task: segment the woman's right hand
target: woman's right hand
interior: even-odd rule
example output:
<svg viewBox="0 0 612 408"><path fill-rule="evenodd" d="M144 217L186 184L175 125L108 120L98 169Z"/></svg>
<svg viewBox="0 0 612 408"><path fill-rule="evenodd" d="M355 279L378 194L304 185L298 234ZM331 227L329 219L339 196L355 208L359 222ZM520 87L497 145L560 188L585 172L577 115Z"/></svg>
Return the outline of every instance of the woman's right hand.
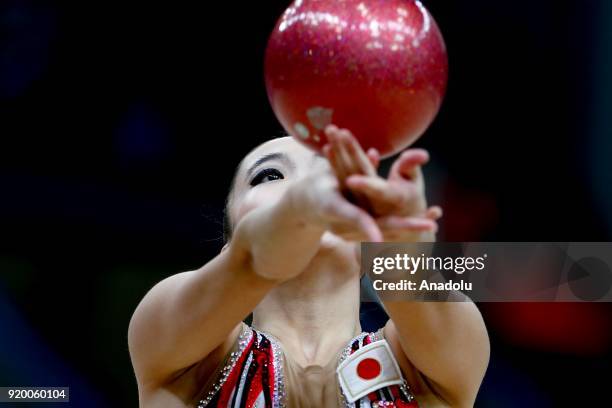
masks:
<svg viewBox="0 0 612 408"><path fill-rule="evenodd" d="M287 193L293 210L298 212L306 222L321 226L334 234L344 238L359 236L371 242L379 242L383 240L383 235L376 221L367 211L352 203L341 193L341 185L328 160L324 159L318 161L314 168L308 174L291 186Z"/></svg>
<svg viewBox="0 0 612 408"><path fill-rule="evenodd" d="M359 241L382 242L383 234L376 220L366 210L351 202L341 191L341 183L327 158L321 155L310 167L289 184L278 201L253 209L238 222L233 242L235 248L244 248L249 255L250 265L255 274L268 280L283 281L293 278L303 272L325 243L326 239L325 235L330 234L345 241Z"/></svg>

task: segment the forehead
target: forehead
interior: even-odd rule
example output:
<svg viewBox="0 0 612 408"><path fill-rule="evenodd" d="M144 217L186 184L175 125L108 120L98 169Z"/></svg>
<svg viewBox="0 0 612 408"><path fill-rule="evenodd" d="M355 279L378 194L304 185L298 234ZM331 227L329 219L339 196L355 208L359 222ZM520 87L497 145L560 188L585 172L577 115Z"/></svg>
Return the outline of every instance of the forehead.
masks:
<svg viewBox="0 0 612 408"><path fill-rule="evenodd" d="M254 149L242 160L240 172L243 174L260 158L266 155L274 153L279 153L287 155L289 159L297 163L303 160L308 160L316 153L300 143L290 136L273 139L265 142Z"/></svg>

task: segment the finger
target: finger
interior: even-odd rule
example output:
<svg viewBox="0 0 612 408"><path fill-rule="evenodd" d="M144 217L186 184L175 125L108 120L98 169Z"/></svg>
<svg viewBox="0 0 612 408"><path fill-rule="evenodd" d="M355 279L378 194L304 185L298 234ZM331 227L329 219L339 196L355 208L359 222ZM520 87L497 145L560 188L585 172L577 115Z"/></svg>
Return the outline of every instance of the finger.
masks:
<svg viewBox="0 0 612 408"><path fill-rule="evenodd" d="M377 223L381 230L388 231L422 232L436 232L438 227L436 222L428 218L418 217L387 216L387 217L378 218Z"/></svg>
<svg viewBox="0 0 612 408"><path fill-rule="evenodd" d="M330 146L325 145L323 149L323 154L327 157L336 176L339 182L341 192L349 201L356 204L363 209L369 212L372 210L369 198L364 194L358 191L351 191L346 184L347 175L345 171L344 166L340 164L335 150Z"/></svg>
<svg viewBox="0 0 612 408"><path fill-rule="evenodd" d="M349 175L353 173L353 171L351 168L351 164L347 154L344 150L340 139L341 137L341 132L336 127L336 130L330 132L328 137L331 143L331 148L335 163L339 173L341 175L340 179L343 183L345 178Z"/></svg>
<svg viewBox="0 0 612 408"><path fill-rule="evenodd" d="M351 202L356 204L363 209L367 211L371 210L371 206L368 198L361 193L346 191L346 178L353 174L360 174L361 170L356 161L349 151L348 147L349 139L353 136L346 130L338 130L332 137L333 142L332 149L337 165L340 169L341 177L341 189L345 195Z"/></svg>
<svg viewBox="0 0 612 408"><path fill-rule="evenodd" d="M337 178L342 185L346 177L346 174L342 166L339 162L334 149L331 144L326 144L323 148L323 153L328 160Z"/></svg>
<svg viewBox="0 0 612 408"><path fill-rule="evenodd" d="M337 137L338 134L340 129L336 126L332 124L329 125L324 128L324 132L328 139L328 143L332 144L332 139L336 137Z"/></svg>
<svg viewBox="0 0 612 408"><path fill-rule="evenodd" d="M329 141L330 134L334 134L339 130L336 125L330 124L325 127L324 132L328 139Z"/></svg>
<svg viewBox="0 0 612 408"><path fill-rule="evenodd" d="M348 171L344 162L343 162L337 147L337 144L334 138L337 136L331 136L332 143L329 148L326 155L340 184L342 190L346 189L345 182L346 179L349 175Z"/></svg>
<svg viewBox="0 0 612 408"><path fill-rule="evenodd" d="M370 148L366 153L370 161L376 170L377 169L378 169L380 162L380 154L376 148Z"/></svg>
<svg viewBox="0 0 612 408"><path fill-rule="evenodd" d="M409 200L413 190L410 186L402 186L401 189L396 186L392 186L388 181L378 177L372 177L356 175L352 175L347 178L346 183L347 187L356 193L358 192L367 196L371 201L380 202L395 206L400 206Z"/></svg>
<svg viewBox="0 0 612 408"><path fill-rule="evenodd" d="M429 155L427 151L423 149L408 149L399 156L393 164L389 174L389 178L396 177L401 177L405 179L414 179L418 174L418 168L429 160Z"/></svg>
<svg viewBox="0 0 612 408"><path fill-rule="evenodd" d="M388 182L381 178L374 177L362 175L352 175L347 178L346 182L349 187L357 189L361 191L366 192L373 194L384 194L388 187Z"/></svg>
<svg viewBox="0 0 612 408"><path fill-rule="evenodd" d="M345 129L340 132L342 136L341 140L344 145L346 150L349 155L352 162L356 167L356 173L359 173L367 175L376 175L376 170L369 158L362 148L358 141L350 131Z"/></svg>
<svg viewBox="0 0 612 408"><path fill-rule="evenodd" d="M328 157L331 147L329 143L326 143L322 148L322 152L325 157Z"/></svg>
<svg viewBox="0 0 612 408"><path fill-rule="evenodd" d="M347 173L347 175L354 174L361 174L358 161L354 158L350 151L348 145L351 143L349 142L350 134L345 130L340 130L337 134L337 146L339 154L340 160L344 166Z"/></svg>
<svg viewBox="0 0 612 408"><path fill-rule="evenodd" d="M433 220L437 220L441 218L443 214L442 208L438 206L433 206L429 208L428 208L426 212L426 217Z"/></svg>
<svg viewBox="0 0 612 408"><path fill-rule="evenodd" d="M380 201L389 201L389 191L388 182L381 178L359 175L351 175L346 180L347 187L353 191L362 193L373 199Z"/></svg>

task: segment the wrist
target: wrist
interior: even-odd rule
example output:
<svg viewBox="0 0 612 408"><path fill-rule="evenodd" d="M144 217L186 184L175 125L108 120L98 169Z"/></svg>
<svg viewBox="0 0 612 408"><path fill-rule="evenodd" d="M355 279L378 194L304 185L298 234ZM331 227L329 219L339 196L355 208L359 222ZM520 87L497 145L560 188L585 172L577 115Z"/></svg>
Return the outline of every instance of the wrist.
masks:
<svg viewBox="0 0 612 408"><path fill-rule="evenodd" d="M307 265L311 257L317 252L320 239L326 229L310 220L306 214L307 205L300 204L302 199L288 189L279 201L251 210L241 221L237 227L236 238L240 237L248 253L249 259L249 267L255 275L272 283L282 282L299 274Z"/></svg>
<svg viewBox="0 0 612 408"><path fill-rule="evenodd" d="M305 178L292 185L286 193L284 202L285 208L298 223L303 227L321 230L321 233L327 229L328 225L316 209L318 208L312 196L311 191L312 187L307 179Z"/></svg>

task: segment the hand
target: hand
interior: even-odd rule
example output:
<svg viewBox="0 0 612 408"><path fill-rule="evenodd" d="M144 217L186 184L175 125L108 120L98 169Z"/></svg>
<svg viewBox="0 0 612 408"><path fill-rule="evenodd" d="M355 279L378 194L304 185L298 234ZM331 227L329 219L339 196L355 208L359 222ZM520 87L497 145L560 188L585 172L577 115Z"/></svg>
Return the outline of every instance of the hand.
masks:
<svg viewBox="0 0 612 408"><path fill-rule="evenodd" d="M373 217L365 210L347 200L340 190L340 181L334 174L329 163L322 161L320 165L315 168L305 177L290 187L288 194L292 209L301 215L306 222L321 226L335 234L347 240L351 237L355 237L374 242L382 241L382 232Z"/></svg>
<svg viewBox="0 0 612 408"><path fill-rule="evenodd" d="M438 206L427 208L424 191L424 183L420 166L426 163L430 157L424 149L410 149L403 152L393 164L387 180L377 175L377 168L381 158L375 149L370 149L365 153L353 135L347 130L330 125L326 130L326 134L330 143L324 147L323 151L331 164L338 179L344 185L340 188L345 194L374 216L385 237L385 240L400 241L432 241L437 230L437 221L443 213Z"/></svg>

